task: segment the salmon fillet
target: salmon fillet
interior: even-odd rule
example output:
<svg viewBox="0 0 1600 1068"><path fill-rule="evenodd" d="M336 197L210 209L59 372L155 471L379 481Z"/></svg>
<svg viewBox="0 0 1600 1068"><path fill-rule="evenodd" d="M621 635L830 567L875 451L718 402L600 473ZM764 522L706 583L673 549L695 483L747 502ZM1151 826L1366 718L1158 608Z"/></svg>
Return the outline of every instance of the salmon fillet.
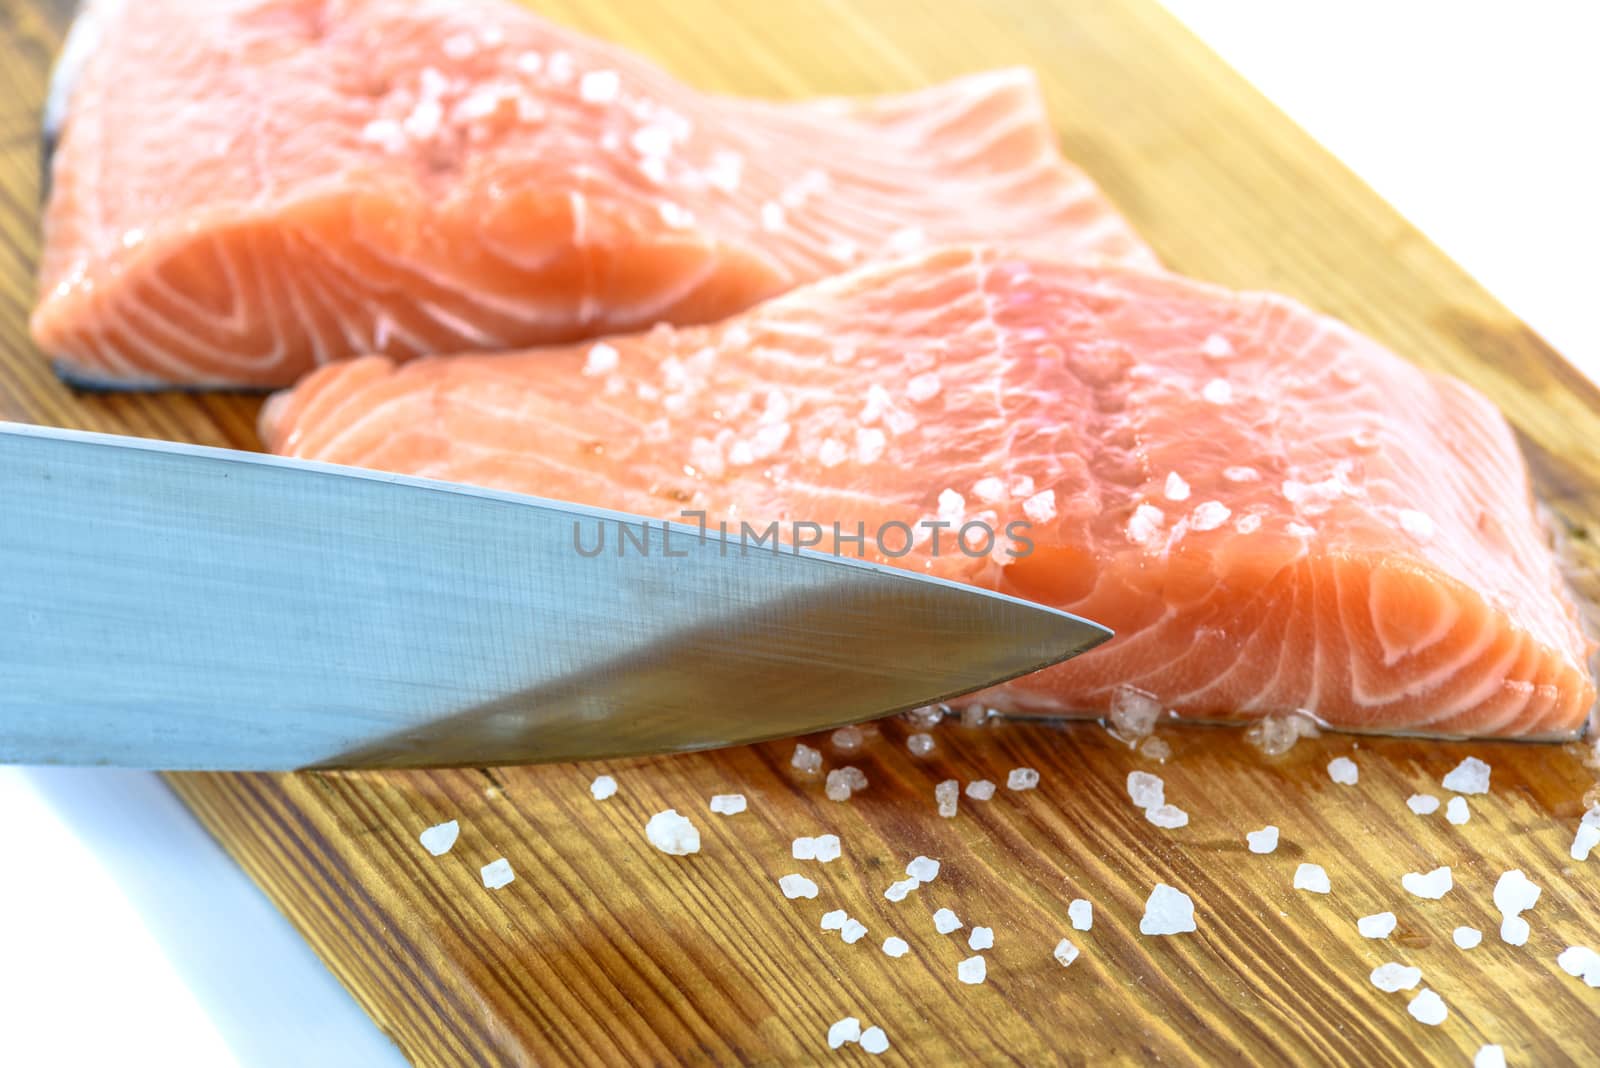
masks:
<svg viewBox="0 0 1600 1068"><path fill-rule="evenodd" d="M372 352L394 356L525 347L673 323L709 322L864 259L909 253L924 244L995 239L1050 253L1153 263L1151 254L1083 173L1061 159L1032 73L1019 69L980 74L916 93L875 99L780 103L712 96L685 86L645 60L494 0L218 0L104 0L92 7L94 41L74 70L64 126L53 161L34 337L68 378L94 385L280 386L332 359Z"/></svg>
<svg viewBox="0 0 1600 1068"><path fill-rule="evenodd" d="M397 364L376 355L323 368L264 408L262 428L268 447L283 454L467 482L678 520L689 510L763 530L772 519L797 543L796 520L827 530L819 545L1028 597L1104 622L1117 636L1103 646L991 695L1012 710L1102 714L1122 685L1143 688L1183 717L1230 720L1303 709L1342 729L1554 738L1579 730L1595 698L1589 643L1535 510L1526 471L1508 426L1489 402L1460 382L1424 372L1337 322L1276 295L1242 294L1139 268L1061 262L989 248L952 248L854 272L799 289L713 327L665 328L577 348ZM1022 522L1031 551L1016 540L985 546L973 522L998 532ZM904 556L902 535L877 536L898 521L922 535Z"/></svg>

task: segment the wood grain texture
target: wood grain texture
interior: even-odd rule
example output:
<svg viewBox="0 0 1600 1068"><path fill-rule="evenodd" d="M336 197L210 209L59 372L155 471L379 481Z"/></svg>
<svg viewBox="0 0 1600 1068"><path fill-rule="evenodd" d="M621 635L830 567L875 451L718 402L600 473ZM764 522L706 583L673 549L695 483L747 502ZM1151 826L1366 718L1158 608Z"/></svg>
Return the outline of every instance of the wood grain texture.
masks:
<svg viewBox="0 0 1600 1068"><path fill-rule="evenodd" d="M820 780L790 769L790 743L614 764L375 774L173 776L173 786L293 921L377 1021L417 1063L806 1063L826 1058L825 1028L845 1014L884 1026L894 1046L885 1060L916 1063L1468 1063L1481 1042L1503 1043L1512 1064L1593 1063L1600 1040L1600 995L1558 971L1553 957L1571 942L1600 946L1600 858L1579 866L1565 852L1594 777L1581 748L1324 737L1268 762L1219 729L1162 729L1175 754L1163 768L1141 761L1095 725L940 726L933 755L911 758L893 721L855 755L823 748L830 764L863 767L871 786L846 805L825 800ZM1596 573L1591 531L1600 520L1600 393L1148 0L1125 4L845 0L753 4L547 1L546 14L645 52L703 88L779 96L902 89L979 68L1023 62L1040 70L1065 143L1176 270L1237 286L1281 289L1343 318L1424 365L1458 374L1494 397L1520 430L1543 497L1560 517L1583 575ZM58 384L28 340L38 187L35 125L48 59L65 28L67 3L15 0L0 6L0 417L250 447L256 397L75 393ZM1404 807L1470 751L1493 764L1493 789L1462 828ZM1516 866L1544 888L1527 947L1501 944L1489 895L1499 872ZM1405 1014L1407 995L1378 993L1366 976L1386 959L1416 964L1451 1008L1445 1025L1428 1029ZM956 820L938 819L931 791L942 778L1003 780L1018 765L1041 771L1040 789L963 803ZM1162 880L1194 896L1200 931L1163 940L1136 933L1145 897ZM1158 771L1192 822L1176 832L1151 827L1125 799L1123 780L1134 766ZM941 905L996 931L986 985L956 983L966 935L936 936L929 915ZM644 843L645 819L667 806L691 815L705 838L700 856L668 859ZM896 904L881 894L918 852L944 861L939 879ZM1457 888L1437 903L1405 895L1402 874L1451 864ZM788 858L792 837L838 832L845 856L827 866ZM452 854L432 859L415 841L422 827L452 817L464 828ZM817 929L821 913L838 906L864 921L870 934L852 947ZM1301 860L1324 864L1334 885L1327 898L1290 889ZM1389 941L1359 939L1354 919L1388 909L1400 918ZM1249 855L1243 834L1270 821L1284 831L1277 855ZM794 870L819 881L817 901L785 901L776 880ZM518 880L496 893L480 886L478 867L507 856ZM1352 753L1362 769L1357 787L1333 785L1324 766L1337 753ZM704 810L711 793L746 792L750 812L725 819ZM1071 932L1065 906L1076 895L1095 902L1094 930ZM587 782L601 770L616 774L622 791L604 804L589 800ZM1464 953L1450 939L1458 923L1485 930L1484 945ZM1065 971L1049 955L1064 935L1084 951ZM892 961L877 948L890 933L908 939L911 955Z"/></svg>

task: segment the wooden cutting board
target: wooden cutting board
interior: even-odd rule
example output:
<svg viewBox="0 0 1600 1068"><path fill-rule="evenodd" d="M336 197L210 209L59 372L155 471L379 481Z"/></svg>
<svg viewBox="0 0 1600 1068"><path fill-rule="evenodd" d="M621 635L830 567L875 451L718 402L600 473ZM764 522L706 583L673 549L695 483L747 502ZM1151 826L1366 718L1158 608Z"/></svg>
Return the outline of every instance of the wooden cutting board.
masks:
<svg viewBox="0 0 1600 1068"><path fill-rule="evenodd" d="M1266 761L1226 729L1162 729L1175 754L1163 768L1137 758L1096 725L939 726L931 756L908 755L903 723L888 722L855 754L816 739L830 766L858 765L871 785L845 805L826 801L819 780L788 767L792 743L601 765L405 773L173 776L172 784L404 1051L418 1063L805 1063L830 1058L826 1028L848 1014L888 1031L891 1062L1468 1063L1482 1042L1503 1043L1511 1064L1594 1063L1600 1043L1600 993L1559 972L1553 958L1572 942L1600 947L1600 858L1576 865L1566 852L1595 776L1582 747L1323 738ZM1289 292L1352 323L1423 364L1463 376L1496 400L1520 429L1541 490L1591 571L1598 558L1588 534L1600 517L1600 393L1151 2L869 0L763 3L541 0L550 16L645 52L703 88L780 96L906 89L981 67L1026 63L1041 72L1067 151L1100 181L1172 267L1204 279ZM255 397L76 393L57 383L27 339L38 197L35 123L47 65L66 23L66 1L11 0L0 18L0 418L254 447ZM1405 807L1468 753L1491 762L1494 786L1462 827ZM1499 873L1519 867L1543 888L1526 947L1503 945L1489 895ZM1416 965L1450 1008L1444 1025L1428 1028L1406 1014L1410 994L1381 994L1367 975L1388 959ZM935 815L932 787L943 778L1004 780L1019 765L1039 769L1039 789L964 802L953 821ZM1151 827L1126 800L1123 777L1137 766L1160 773L1191 824L1173 832ZM1199 932L1156 939L1136 933L1145 898L1163 880L1194 897ZM699 856L668 859L645 844L643 822L669 805L693 816L705 839ZM944 861L938 880L894 904L881 894L919 852ZM973 925L995 930L984 986L955 981ZM825 866L788 858L791 838L827 832L842 837L844 857ZM1456 888L1440 902L1404 894L1403 873L1451 865ZM421 828L453 817L463 828L454 852L435 860L417 845ZM842 907L870 928L854 946L817 929L821 913ZM1323 864L1333 883L1328 897L1291 889L1300 861ZM1391 909L1399 922L1386 942L1359 938L1355 918ZM797 870L821 885L817 900L785 901L776 880ZM1270 822L1283 829L1276 855L1250 855L1243 834ZM480 886L478 867L505 855L517 881L494 893ZM742 790L751 809L732 818L707 813L710 794ZM1324 768L1339 753L1361 766L1357 786L1334 785ZM1066 904L1081 895L1096 906L1092 931L1071 931ZM586 786L602 770L617 776L619 795L597 804ZM937 936L929 914L948 905L968 927ZM1483 945L1465 952L1451 942L1457 924L1483 929ZM1065 970L1050 955L1064 935L1083 951ZM892 933L910 942L910 955L890 960L878 947Z"/></svg>

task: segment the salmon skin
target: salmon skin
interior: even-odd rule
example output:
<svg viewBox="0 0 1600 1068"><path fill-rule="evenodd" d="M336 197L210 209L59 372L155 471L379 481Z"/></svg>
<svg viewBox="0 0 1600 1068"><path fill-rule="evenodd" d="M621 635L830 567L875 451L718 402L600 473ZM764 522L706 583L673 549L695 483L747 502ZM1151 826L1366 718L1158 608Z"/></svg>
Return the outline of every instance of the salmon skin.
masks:
<svg viewBox="0 0 1600 1068"><path fill-rule="evenodd" d="M1533 504L1528 477L1508 426L1490 403L1461 382L1422 371L1337 322L1277 295L1240 294L1158 272L1051 260L988 248L953 248L855 272L796 290L715 327L665 328L577 348L406 363L375 356L326 367L267 403L261 426L270 449L291 455L504 488L674 519L696 511L718 522L843 524L837 549L1035 599L1105 623L1117 636L1097 650L988 694L992 704L1018 711L1102 715L1123 686L1139 687L1184 718L1232 720L1305 709L1333 727L1367 731L1550 738L1576 733L1595 700L1587 639ZM895 521L927 532L907 555L875 533ZM981 527L1003 532L1022 521L1032 551L981 543Z"/></svg>
<svg viewBox="0 0 1600 1068"><path fill-rule="evenodd" d="M34 338L68 379L97 386L275 387L333 359L372 352L393 356L528 347L671 323L709 322L856 263L950 241L995 240L1053 254L1152 264L1153 256L1083 173L1061 158L1032 73L1018 69L981 74L903 96L784 103L713 96L685 86L647 61L496 0L215 0L101 0L88 6L60 68L45 131L54 143Z"/></svg>

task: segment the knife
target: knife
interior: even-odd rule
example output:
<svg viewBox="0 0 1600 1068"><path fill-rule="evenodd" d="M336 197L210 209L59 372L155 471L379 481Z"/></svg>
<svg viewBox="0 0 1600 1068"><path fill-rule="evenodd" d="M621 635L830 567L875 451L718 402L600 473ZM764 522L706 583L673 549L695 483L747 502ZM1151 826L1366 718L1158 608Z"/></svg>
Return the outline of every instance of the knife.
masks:
<svg viewBox="0 0 1600 1068"><path fill-rule="evenodd" d="M0 423L0 762L98 764L168 769L276 770L523 763L702 749L817 731L964 694L1068 658L1111 636L1101 625L1018 599L851 558L753 544L694 527L501 491L226 449ZM604 552L593 552L602 528L614 533Z"/></svg>

